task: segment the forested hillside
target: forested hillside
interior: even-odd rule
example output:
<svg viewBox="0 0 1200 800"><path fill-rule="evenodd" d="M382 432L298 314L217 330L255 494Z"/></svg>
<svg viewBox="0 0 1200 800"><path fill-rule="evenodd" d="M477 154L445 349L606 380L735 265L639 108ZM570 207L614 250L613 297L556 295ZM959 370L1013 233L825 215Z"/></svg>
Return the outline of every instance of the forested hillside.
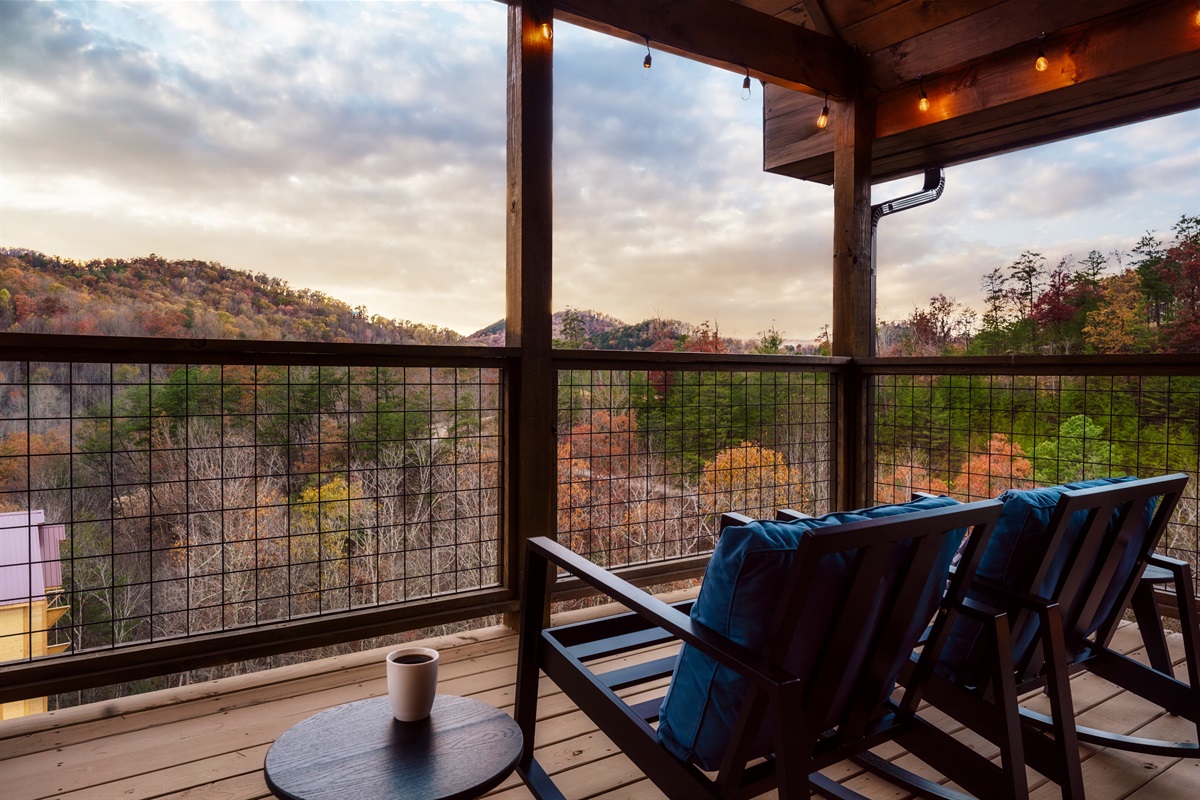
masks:
<svg viewBox="0 0 1200 800"><path fill-rule="evenodd" d="M317 291L292 288L281 279L223 267L215 262L167 260L152 254L143 258L91 260L85 263L51 257L33 251L8 249L0 251L0 331L39 333L408 344L452 344L462 339L458 332L430 325L368 314L366 307L355 307Z"/></svg>
<svg viewBox="0 0 1200 800"><path fill-rule="evenodd" d="M943 295L935 295L925 309L916 309L906 321L880 326L880 355L998 355L1016 353L1075 354L1200 353L1200 217L1184 215L1176 223L1167 237L1146 233L1129 253L1091 251L1080 261L1068 255L1052 266L1040 252L1025 250L1008 266L998 266L980 276L985 302L981 313Z"/></svg>

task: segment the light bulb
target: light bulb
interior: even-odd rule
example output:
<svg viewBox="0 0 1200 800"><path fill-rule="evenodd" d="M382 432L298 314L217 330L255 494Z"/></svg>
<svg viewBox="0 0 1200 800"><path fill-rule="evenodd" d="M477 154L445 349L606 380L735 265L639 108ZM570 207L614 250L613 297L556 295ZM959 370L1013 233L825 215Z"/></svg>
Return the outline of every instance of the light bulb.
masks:
<svg viewBox="0 0 1200 800"><path fill-rule="evenodd" d="M1035 69L1040 72L1043 72L1047 70L1049 65L1049 61L1044 54L1039 54L1035 62Z"/></svg>
<svg viewBox="0 0 1200 800"><path fill-rule="evenodd" d="M651 69L652 63L652 57L650 47L650 43L648 37L644 37L647 49L646 55L643 61L643 67L647 70Z"/></svg>
<svg viewBox="0 0 1200 800"><path fill-rule="evenodd" d="M751 95L751 80L748 69L742 85L742 94L741 96L744 101L750 99Z"/></svg>
<svg viewBox="0 0 1200 800"><path fill-rule="evenodd" d="M541 32L544 39L549 40L553 39L553 28L549 22L543 22L541 26Z"/></svg>
<svg viewBox="0 0 1200 800"><path fill-rule="evenodd" d="M828 93L825 96L825 101L816 123L819 129L824 129L827 127L829 120Z"/></svg>
<svg viewBox="0 0 1200 800"><path fill-rule="evenodd" d="M930 103L926 93L922 88L920 95L918 105L920 111L924 112L928 111Z"/></svg>

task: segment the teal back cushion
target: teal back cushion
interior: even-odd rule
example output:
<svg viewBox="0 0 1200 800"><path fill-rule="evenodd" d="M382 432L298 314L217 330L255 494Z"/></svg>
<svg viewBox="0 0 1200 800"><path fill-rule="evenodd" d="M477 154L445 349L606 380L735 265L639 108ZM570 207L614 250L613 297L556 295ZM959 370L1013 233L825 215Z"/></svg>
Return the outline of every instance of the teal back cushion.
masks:
<svg viewBox="0 0 1200 800"><path fill-rule="evenodd" d="M726 528L707 567L702 587L690 615L695 621L762 655L768 650L771 623L795 562L795 551L803 532L834 525L955 505L957 501L946 496L789 522L758 521L748 525ZM697 650L684 645L660 713L658 736L660 743L681 760L690 761L707 770L717 769L730 743L749 685L746 679ZM823 556L818 581L791 642L783 667L799 678L806 679L829 634L834 602L854 557L854 550ZM939 555L938 568L932 573L907 638L915 642L936 609L950 563L962 537L949 534ZM766 755L771 751L772 718L768 715L755 737L755 754ZM830 717L835 717L851 688L849 679L840 688ZM892 680L908 654L898 653ZM867 647L869 636L862 636L862 649ZM847 674L853 674L853 664L847 664Z"/></svg>
<svg viewBox="0 0 1200 800"><path fill-rule="evenodd" d="M1062 493L1067 490L1091 488L1133 481L1133 476L1097 479L1051 487L1005 491L999 498L1004 504L999 520L981 559L976 575L1007 587L1048 597L1055 591L1087 518L1087 511L1076 512L1068 521L1067 529L1044 577L1038 586L1031 586L1037 570L1043 559L1050 535L1049 522ZM940 673L963 685L979 686L990 677L990 651L981 638L983 627L978 623L960 615L954 622L938 665ZM1132 521L1132 529L1114 578L1104 590L1103 600L1091 620L1082 621L1081 629L1087 634L1093 633L1110 613L1144 546L1145 538L1156 504L1149 503L1141 519ZM1014 662L1019 664L1037 642L1039 623L1033 615L1027 615L1024 624L1011 632ZM1062 598L1070 602L1063 608L1064 616L1071 615L1086 598ZM973 590L971 596L989 604L996 601L985 593ZM1117 508L1112 520L1121 512Z"/></svg>

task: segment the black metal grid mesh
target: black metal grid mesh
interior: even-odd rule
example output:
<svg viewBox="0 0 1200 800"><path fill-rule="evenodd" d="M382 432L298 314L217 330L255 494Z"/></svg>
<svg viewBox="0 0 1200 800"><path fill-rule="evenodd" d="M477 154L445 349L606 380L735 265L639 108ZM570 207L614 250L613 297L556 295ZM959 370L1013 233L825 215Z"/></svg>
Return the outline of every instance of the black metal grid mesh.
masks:
<svg viewBox="0 0 1200 800"><path fill-rule="evenodd" d="M62 595L71 610L50 636L66 640L74 652L256 625L488 587L500 583L501 423L500 369L440 367L368 367L26 362L0 362L0 511L43 510L46 523L67 526L60 553L46 553L46 560L62 560ZM0 646L31 658L39 654L36 624L1 638Z"/></svg>
<svg viewBox="0 0 1200 800"><path fill-rule="evenodd" d="M993 497L1008 488L1047 485L1112 475L1153 476L1179 471L1192 477L1160 547L1160 553L1191 562L1194 575L1200 554L1200 377L1193 375L876 374L871 395L874 453L874 499L878 502L902 501L916 490L945 492L967 501Z"/></svg>
<svg viewBox="0 0 1200 800"><path fill-rule="evenodd" d="M710 365L686 370L606 369L559 370L558 473L558 540L604 567L664 560L712 551L722 512L735 511L755 517L773 518L777 507L795 507L814 514L829 510L835 471L832 417L833 375L817 371L757 371Z"/></svg>

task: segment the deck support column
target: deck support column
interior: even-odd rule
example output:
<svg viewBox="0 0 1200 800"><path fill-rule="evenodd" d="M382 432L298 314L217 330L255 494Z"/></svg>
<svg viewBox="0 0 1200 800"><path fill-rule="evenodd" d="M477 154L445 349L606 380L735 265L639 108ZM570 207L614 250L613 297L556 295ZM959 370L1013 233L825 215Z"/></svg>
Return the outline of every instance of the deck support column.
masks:
<svg viewBox="0 0 1200 800"><path fill-rule="evenodd" d="M555 537L557 382L551 359L552 331L552 149L553 55L552 40L543 34L543 23L553 24L553 0L522 0L509 5L507 112L506 346L520 347L519 366L507 381L503 531L505 585L518 594L524 567L525 540L532 536ZM504 623L516 629L518 615L506 614Z"/></svg>
<svg viewBox="0 0 1200 800"><path fill-rule="evenodd" d="M856 358L875 355L875 282L871 236L871 154L874 129L874 103L855 88L846 100L838 104L833 116L834 140L834 211L832 355ZM868 438L866 407L866 387L857 369L851 368L844 372L838 388L837 465L837 507L847 509L865 505L869 496ZM851 85L860 86L860 81L854 80Z"/></svg>

